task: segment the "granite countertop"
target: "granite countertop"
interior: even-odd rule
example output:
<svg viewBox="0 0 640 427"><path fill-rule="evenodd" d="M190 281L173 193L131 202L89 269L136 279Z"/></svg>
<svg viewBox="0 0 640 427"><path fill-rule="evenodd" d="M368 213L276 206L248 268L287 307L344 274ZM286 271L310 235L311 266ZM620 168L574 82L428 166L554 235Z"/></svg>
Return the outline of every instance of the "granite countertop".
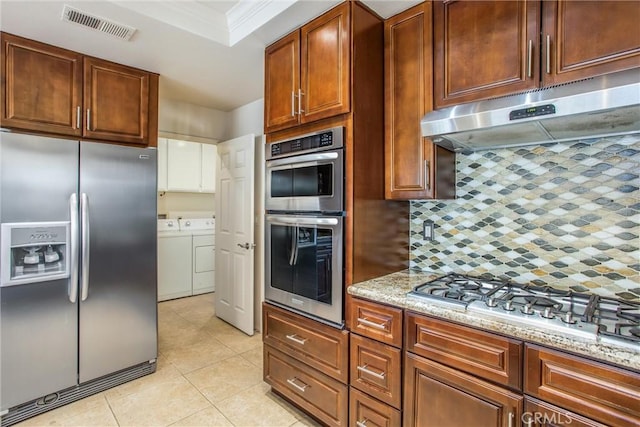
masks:
<svg viewBox="0 0 640 427"><path fill-rule="evenodd" d="M405 270L354 284L348 287L347 292L351 295L433 316L505 335L554 348L568 351L636 370L640 370L640 347L632 345L603 343L594 338L569 336L557 330L545 329L535 326L515 324L507 321L490 317L480 313L472 312L466 312L464 308L446 307L435 305L426 300L415 298L407 298L406 294L416 286L442 275L429 272L412 270Z"/></svg>

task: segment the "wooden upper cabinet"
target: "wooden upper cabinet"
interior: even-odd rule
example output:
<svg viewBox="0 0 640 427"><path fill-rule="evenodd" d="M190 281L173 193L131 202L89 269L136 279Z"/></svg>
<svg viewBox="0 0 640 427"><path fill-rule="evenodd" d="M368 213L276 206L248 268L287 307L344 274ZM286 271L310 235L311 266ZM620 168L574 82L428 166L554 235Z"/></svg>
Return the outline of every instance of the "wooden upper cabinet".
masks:
<svg viewBox="0 0 640 427"><path fill-rule="evenodd" d="M2 105L1 126L77 137L82 135L80 111L82 107L82 55L63 49L8 34L2 32Z"/></svg>
<svg viewBox="0 0 640 427"><path fill-rule="evenodd" d="M434 145L430 140L421 136L420 121L425 114L433 109L432 38L432 2L427 1L393 17L385 21L385 172L385 198L390 199L418 199L451 198L455 196L455 154Z"/></svg>
<svg viewBox="0 0 640 427"><path fill-rule="evenodd" d="M345 2L301 28L301 85L302 89L300 95L302 109L299 111L302 124L348 112L350 108L350 70L349 33L350 15L349 2Z"/></svg>
<svg viewBox="0 0 640 427"><path fill-rule="evenodd" d="M265 129L277 129L289 127L298 124L297 106L297 93L300 86L300 36L299 31L295 31L267 48L265 54Z"/></svg>
<svg viewBox="0 0 640 427"><path fill-rule="evenodd" d="M84 58L84 110L86 114L85 121L85 136L91 138L138 144L146 144L148 129L150 73L93 58Z"/></svg>
<svg viewBox="0 0 640 427"><path fill-rule="evenodd" d="M82 55L78 53L2 32L2 113L0 126L35 132L130 144L155 146L157 142L158 112L158 75L137 69Z"/></svg>
<svg viewBox="0 0 640 427"><path fill-rule="evenodd" d="M543 1L542 39L543 43L542 80L544 86L552 85L636 67L640 67L640 31L638 31L638 19L640 15L640 3L636 1L603 1L599 2L557 0L559 1Z"/></svg>
<svg viewBox="0 0 640 427"><path fill-rule="evenodd" d="M350 3L346 2L341 4L265 49L265 132L271 132L330 117L350 111Z"/></svg>
<svg viewBox="0 0 640 427"><path fill-rule="evenodd" d="M539 79L539 18L541 5L539 1L434 1L434 56L435 68L434 102L436 108L523 91L537 87Z"/></svg>

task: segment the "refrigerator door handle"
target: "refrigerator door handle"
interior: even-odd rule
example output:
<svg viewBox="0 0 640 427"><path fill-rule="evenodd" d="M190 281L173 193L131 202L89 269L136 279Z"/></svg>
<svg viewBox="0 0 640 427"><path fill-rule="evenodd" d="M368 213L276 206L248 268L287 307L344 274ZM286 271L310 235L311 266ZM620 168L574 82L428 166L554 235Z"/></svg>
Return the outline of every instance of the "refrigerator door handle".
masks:
<svg viewBox="0 0 640 427"><path fill-rule="evenodd" d="M70 258L70 270L68 288L69 301L74 304L77 300L79 282L78 281L78 232L79 227L78 216L78 202L77 193L72 193L69 199L70 219L70 243L69 241L71 257Z"/></svg>
<svg viewBox="0 0 640 427"><path fill-rule="evenodd" d="M82 193L80 201L81 229L81 257L82 261L81 270L81 301L85 301L88 297L89 277L89 263L90 265L89 254L90 232L88 197L86 193Z"/></svg>

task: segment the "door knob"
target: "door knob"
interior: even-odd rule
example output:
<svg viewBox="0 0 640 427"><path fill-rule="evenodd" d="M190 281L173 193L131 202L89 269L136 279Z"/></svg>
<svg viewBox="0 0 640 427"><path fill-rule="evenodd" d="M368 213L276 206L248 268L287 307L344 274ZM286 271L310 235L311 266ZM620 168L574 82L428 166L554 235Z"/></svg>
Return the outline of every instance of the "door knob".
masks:
<svg viewBox="0 0 640 427"><path fill-rule="evenodd" d="M238 242L237 246L248 250L249 249L255 248L255 244L250 244L247 242L244 244L239 244Z"/></svg>

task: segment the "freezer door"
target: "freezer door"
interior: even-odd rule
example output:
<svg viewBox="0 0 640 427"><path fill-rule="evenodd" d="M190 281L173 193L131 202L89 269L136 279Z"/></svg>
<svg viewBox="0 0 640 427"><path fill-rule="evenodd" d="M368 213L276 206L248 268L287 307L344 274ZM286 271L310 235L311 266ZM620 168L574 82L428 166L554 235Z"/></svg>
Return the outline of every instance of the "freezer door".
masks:
<svg viewBox="0 0 640 427"><path fill-rule="evenodd" d="M80 355L79 374L81 383L157 358L157 269L156 246L157 213L156 150L96 143L81 142L80 147L80 195L81 239L85 244L81 245L80 336Z"/></svg>
<svg viewBox="0 0 640 427"><path fill-rule="evenodd" d="M77 384L78 349L77 344L78 319L77 304L71 294L78 283L70 284L68 279L54 280L0 287L0 412L4 410ZM4 223L70 221L70 196L77 192L79 142L73 141L0 132L0 222ZM9 267L4 260L0 265L1 270Z"/></svg>

